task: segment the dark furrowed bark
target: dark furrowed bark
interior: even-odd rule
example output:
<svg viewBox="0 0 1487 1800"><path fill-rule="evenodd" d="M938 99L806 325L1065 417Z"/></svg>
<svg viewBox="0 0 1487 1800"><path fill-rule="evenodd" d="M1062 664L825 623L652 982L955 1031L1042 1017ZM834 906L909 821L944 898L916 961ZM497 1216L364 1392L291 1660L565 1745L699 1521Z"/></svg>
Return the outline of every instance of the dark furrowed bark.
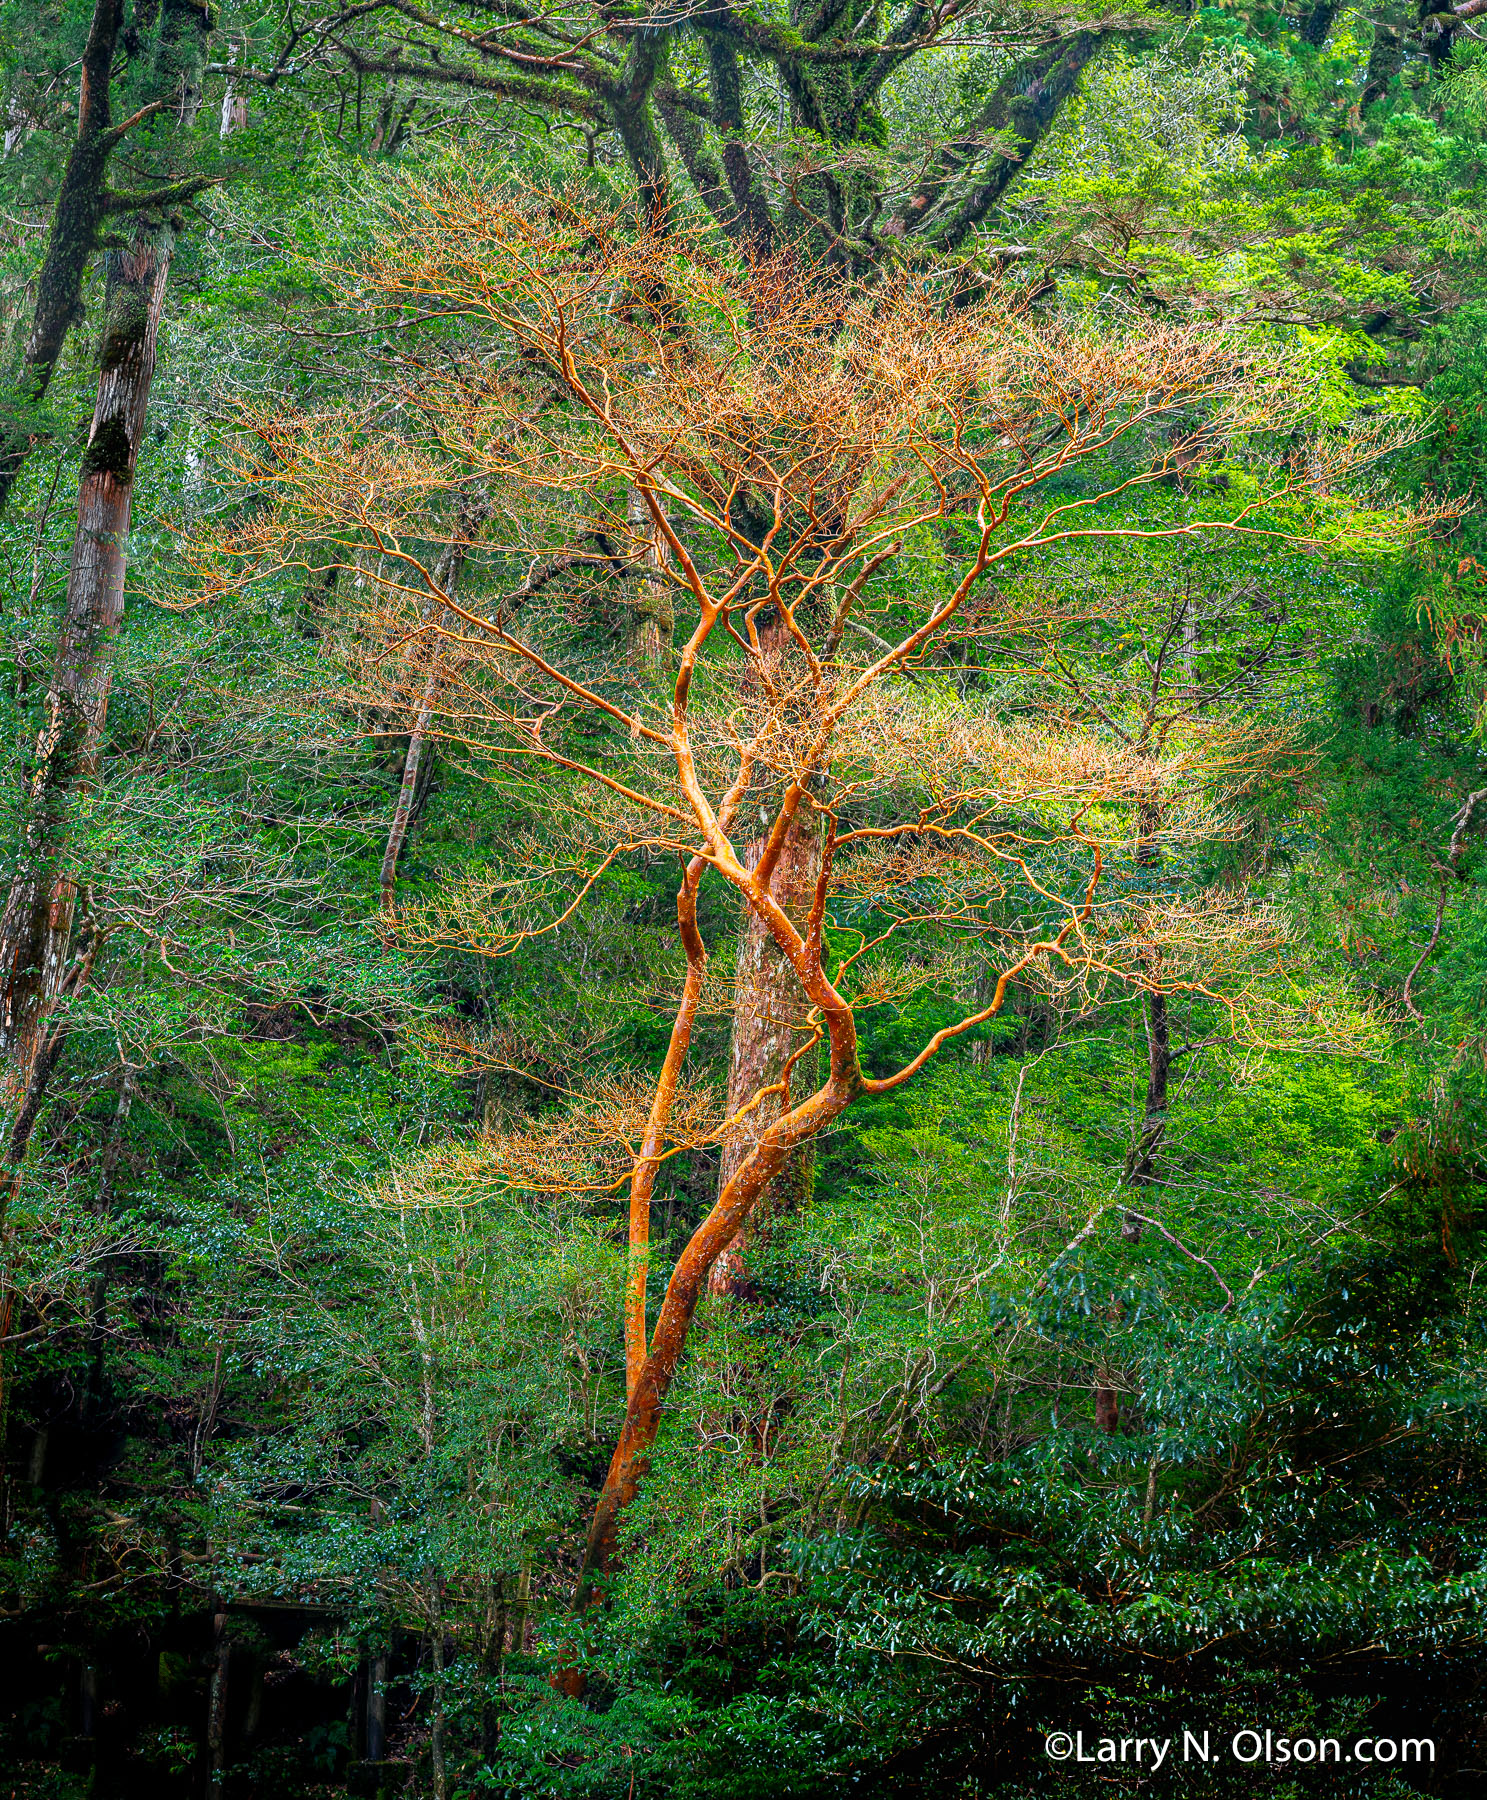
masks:
<svg viewBox="0 0 1487 1800"><path fill-rule="evenodd" d="M1306 42L1313 47L1320 47L1325 41L1340 8L1336 0L1320 0L1306 15L1303 23L1302 34Z"/></svg>
<svg viewBox="0 0 1487 1800"><path fill-rule="evenodd" d="M226 1768L226 1729L231 1651L227 1613L219 1608L214 1615L213 1624L215 1651L208 1701L207 1733L208 1777L206 1788L207 1800L222 1800Z"/></svg>
<svg viewBox="0 0 1487 1800"><path fill-rule="evenodd" d="M36 440L25 416L44 399L68 332L81 313L82 286L104 208L106 167L113 140L110 130L110 73L123 17L122 0L97 0L80 67L77 134L60 183L44 260L38 277L36 305L21 372L0 434L0 513Z"/></svg>

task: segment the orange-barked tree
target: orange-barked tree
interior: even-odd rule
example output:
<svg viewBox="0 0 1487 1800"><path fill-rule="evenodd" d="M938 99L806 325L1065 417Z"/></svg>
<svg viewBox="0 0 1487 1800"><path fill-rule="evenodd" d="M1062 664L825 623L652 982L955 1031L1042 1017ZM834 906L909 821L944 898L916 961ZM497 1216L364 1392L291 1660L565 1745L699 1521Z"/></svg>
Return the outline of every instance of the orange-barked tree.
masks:
<svg viewBox="0 0 1487 1800"><path fill-rule="evenodd" d="M489 196L455 184L410 183L365 264L333 273L346 309L426 324L422 339L408 330L361 411L241 417L236 475L256 507L241 527L200 545L184 593L199 603L314 560L356 573L336 591L361 596L339 637L357 699L417 723L495 779L519 784L539 825L508 847L502 882L429 891L389 915L406 941L505 954L566 925L612 870L643 857L677 858L675 1009L659 1069L607 1071L570 1105L453 1155L520 1189L628 1190L627 1410L589 1530L577 1601L615 1561L619 1515L638 1489L708 1276L785 1163L860 1098L900 1087L950 1042L998 1013L1012 984L1052 961L1068 980L1099 974L1130 935L1100 890L1102 855L1135 837L1152 783L1177 796L1200 753L1175 732L1160 753L1059 723L1057 696L1034 724L998 719L935 672L946 637L1039 630L994 578L1048 546L1098 538L1274 531L1283 496L1291 524L1364 453L1339 435L1298 443L1297 385L1235 332L1117 317L1058 320L995 285L975 299L911 277L856 292L786 260L742 265L677 227L661 237L553 195ZM719 1107L688 1055L710 974L697 903L705 880L727 884L777 949L795 1047L754 1093ZM572 628L574 588L585 570L669 585L682 641L670 693L653 703L595 672ZM748 1146L671 1268L653 1324L648 1310L650 1203L661 1163L679 1148L738 1139ZM899 1067L871 1076L859 1057L857 1011L921 987L965 993L995 959L991 994L936 1031ZM440 581L440 544L470 536L455 503L474 483L487 498L469 551L493 597ZM786 847L805 821L819 844L811 893L787 905ZM1228 460L1244 479L1204 482L1203 468ZM1164 482L1165 513L1132 502Z"/></svg>

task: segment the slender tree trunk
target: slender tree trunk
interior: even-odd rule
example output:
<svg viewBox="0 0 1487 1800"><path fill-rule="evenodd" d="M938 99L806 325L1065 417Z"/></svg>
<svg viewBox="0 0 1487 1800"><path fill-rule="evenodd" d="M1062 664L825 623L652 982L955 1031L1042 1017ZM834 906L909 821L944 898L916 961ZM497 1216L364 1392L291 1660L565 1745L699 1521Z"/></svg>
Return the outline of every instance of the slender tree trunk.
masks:
<svg viewBox="0 0 1487 1800"><path fill-rule="evenodd" d="M386 1700L387 1654L385 1650L379 1650L369 1660L367 1694L365 1745L366 1761L374 1763L384 1760L386 1746Z"/></svg>
<svg viewBox="0 0 1487 1800"><path fill-rule="evenodd" d="M111 1263L105 1258L94 1282L88 1321L89 1361L87 1382L82 1408L84 1424L92 1424L102 1406L105 1386L106 1324L108 1293ZM95 1211L101 1221L108 1221L112 1212L114 1181L122 1151L124 1135L136 1091L136 1084L131 1070L126 1066L121 1068L119 1096L101 1157ZM0 1355L4 1340L0 1339Z"/></svg>
<svg viewBox="0 0 1487 1800"><path fill-rule="evenodd" d="M227 1629L228 1617L226 1610L219 1607L214 1617L215 1660L210 1688L207 1730L208 1774L205 1800L222 1800L226 1762L226 1726L231 1647Z"/></svg>
<svg viewBox="0 0 1487 1800"><path fill-rule="evenodd" d="M115 217L124 246L108 253L99 388L80 473L77 523L62 623L27 800L28 819L19 868L11 880L0 923L0 1100L23 1107L44 1040L43 1028L56 1000L71 940L76 891L62 868L69 810L97 774L112 678L113 645L123 617L123 589L134 476L154 370L159 325L176 230L174 209L210 183L194 176L120 197L103 189L103 162L129 130L172 102L182 122L195 115L213 20L205 0L162 0L149 84L152 97L130 120L108 128L108 77L119 29L118 0L98 0L86 55L78 140L67 174L82 197L65 219L59 210L47 258L56 253L58 301L39 304L33 340L36 369L59 351L101 218Z"/></svg>
<svg viewBox="0 0 1487 1800"><path fill-rule="evenodd" d="M387 913L395 906L397 865L407 834L427 791L432 752L427 739L445 673L443 640L453 621L447 608L441 607L437 631L432 635L428 670L410 732L397 801L380 872L381 907ZM452 601L457 594L469 547L488 511L488 503L483 494L466 492L457 505L453 536L434 566L433 579L440 592ZM535 583L531 581L510 600L517 605ZM325 585L328 592L334 583L328 574Z"/></svg>
<svg viewBox="0 0 1487 1800"><path fill-rule="evenodd" d="M60 990L72 934L77 889L61 867L71 804L96 776L111 688L114 643L123 618L124 582L133 481L154 367L158 331L174 236L169 225L140 228L129 248L111 253L99 389L80 478L78 519L62 624L31 783L29 819L21 870L12 881L0 930L0 1051L6 1058L3 1082L14 1106L23 1102L43 1043L42 1031Z"/></svg>
<svg viewBox="0 0 1487 1800"><path fill-rule="evenodd" d="M677 896L678 925L687 960L687 974L663 1064L656 1083L644 1138L632 1173L628 1228L628 1263L625 1301L626 1399L633 1397L647 1358L647 1298L649 1259L649 1213L655 1178L678 1083L687 1056L706 971L707 953L696 923L696 890L705 865L697 858L688 867Z"/></svg>
<svg viewBox="0 0 1487 1800"><path fill-rule="evenodd" d="M111 690L114 645L123 617L126 558L134 474L144 426L175 231L166 224L141 224L128 248L110 253L98 394L80 473L77 523L60 632L27 796L29 811L20 867L11 880L0 922L0 1101L9 1103L10 1127L0 1165L0 1360L12 1325L14 1298L4 1234L5 1216L18 1188L28 1144L66 1035L65 1025L51 1026L52 1013L66 988L78 889L63 867L71 808L96 777ZM70 982L75 989L85 980L97 945L97 935ZM9 1391L0 1388L0 1435Z"/></svg>
<svg viewBox="0 0 1487 1800"><path fill-rule="evenodd" d="M429 668L412 725L397 798L380 872L381 907L385 914L395 906L398 861L427 782L422 780L426 760L432 753L426 742L443 677L443 636L450 623L449 611L441 607L438 627L431 640ZM466 552L462 519L455 540L447 546L434 567L434 581L444 594L452 598L456 592Z"/></svg>
<svg viewBox="0 0 1487 1800"><path fill-rule="evenodd" d="M483 1677L480 1710L480 1756L485 1763L494 1761L499 1740L500 1722L499 1708L490 1691L491 1680L501 1682L506 1652L509 1617L506 1576L501 1575L482 1583L486 1596L483 1611L483 1630L480 1648Z"/></svg>
<svg viewBox="0 0 1487 1800"><path fill-rule="evenodd" d="M441 1582L436 1574L431 1580L431 1626L430 1645L433 1680L432 1685L432 1716L430 1746L433 1800L447 1800L447 1782L445 1758L445 1664L444 1619Z"/></svg>
<svg viewBox="0 0 1487 1800"><path fill-rule="evenodd" d="M1153 950L1145 959L1151 984L1142 997L1147 1048L1147 1082L1139 1137L1127 1161L1126 1184L1147 1189L1156 1182L1156 1159L1167 1125L1171 1051L1168 999L1157 984L1161 981L1161 952ZM1163 822L1159 797L1143 803L1139 811L1136 862L1141 869L1156 871L1162 864L1162 854L1157 835ZM1127 1212L1122 1222L1122 1236L1132 1244L1140 1240L1143 1228L1141 1220Z"/></svg>
<svg viewBox="0 0 1487 1800"><path fill-rule="evenodd" d="M671 651L674 629L674 613L671 590L663 572L669 561L669 549L664 539L656 529L643 495L632 487L627 502L627 519L637 555L645 568L658 572L652 577L641 579L633 612L627 615L627 656L632 667L643 676L654 677L664 672Z"/></svg>
<svg viewBox="0 0 1487 1800"><path fill-rule="evenodd" d="M1131 1177L1134 1185L1149 1185L1154 1182L1156 1152L1164 1134L1167 1118L1171 1055L1169 1007L1166 995L1154 989L1145 996L1145 1022L1148 1075L1140 1139Z"/></svg>
<svg viewBox="0 0 1487 1800"><path fill-rule="evenodd" d="M93 1656L90 1652L82 1664L79 1683L79 1735L86 1739L94 1738L96 1731L98 1704L98 1671Z"/></svg>
<svg viewBox="0 0 1487 1800"><path fill-rule="evenodd" d="M265 1685L265 1669L261 1656L256 1655L251 1659L249 1678L249 1696L243 1722L242 1732L244 1744L255 1743L261 1728Z"/></svg>

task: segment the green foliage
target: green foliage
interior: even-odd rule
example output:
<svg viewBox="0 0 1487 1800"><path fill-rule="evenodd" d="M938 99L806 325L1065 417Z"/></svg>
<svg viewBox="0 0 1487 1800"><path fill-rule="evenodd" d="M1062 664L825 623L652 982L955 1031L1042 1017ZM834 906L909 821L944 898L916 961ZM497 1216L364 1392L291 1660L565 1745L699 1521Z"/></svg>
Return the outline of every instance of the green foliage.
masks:
<svg viewBox="0 0 1487 1800"><path fill-rule="evenodd" d="M533 111L547 102L345 65L320 14L314 52L245 87L247 120L221 135L227 78L278 54L283 9L224 8L202 111L179 125L199 170L226 178L184 220L138 481L101 776L71 807L67 864L100 934L96 966L56 1015L66 1039L7 1219L1 1656L16 1673L0 1748L23 1793L200 1792L218 1608L232 1648L228 1796L325 1794L361 1756L374 1658L391 1657L395 1750L429 1794L437 1714L452 1798L755 1800L877 1794L1032 1800L1088 1781L1042 1754L1046 1732L1180 1737L1183 1730L1433 1735L1434 1773L1288 1772L1275 1793L1462 1793L1481 1760L1487 1468L1481 1280L1487 1175L1487 807L1451 835L1484 774L1481 512L1396 543L1400 508L1478 494L1487 473L1482 191L1487 56L1463 34L1438 68L1420 52L1413 9L1336 13L1315 45L1305 16L1239 6L1103 21L1104 47L1060 112L957 257L956 304L995 266L1042 316L1236 320L1295 375L1298 427L1408 426L1365 489L1251 515L1255 537L1220 545L1184 533L1220 494L1238 512L1292 445L1244 438L1109 507L1126 540L1057 548L1003 574L1007 604L1061 601L1060 624L1036 644L971 624L913 677L922 704L1142 741L1161 701L1194 762L1158 855L1123 838L1103 875L1112 908L1225 894L1274 925L1224 971L1168 962L1172 1064L1151 1180L1137 1179L1154 1025L1129 946L1099 984L1029 981L907 1088L863 1102L817 1147L807 1196L754 1246L753 1299L704 1303L599 1608L568 1610L584 1532L624 1415L624 1194L528 1194L497 1178L484 1139L658 1067L678 972L672 865L623 858L574 922L503 959L399 936L379 911L378 877L407 737L346 690L355 599L325 584L317 556L233 606L202 608L180 585L179 539L204 518L255 506L222 476L227 416L244 399L386 421L389 372L440 367L464 320L344 322L329 280L407 200L403 169L626 196L631 150L609 123ZM97 343L75 328L0 531L0 846L16 865L67 578ZM91 7L1 11L0 334L13 375L74 116L72 82ZM852 195L918 183L937 155L963 157L937 207L973 186L972 125L1029 47L979 13L955 42L902 64L852 120L836 172ZM519 882L556 799L441 741L399 867L399 897L431 904ZM830 131L793 116L809 23L770 6L731 14L751 150L776 190L822 179ZM893 996L862 1012L863 1068L883 1075L984 999L997 967L951 925L886 958ZM887 634L944 590L965 543L957 526L925 531L864 593L863 621ZM652 1211L652 1295L716 1193L716 1146L698 1144L662 1164ZM561 588L550 626L574 665L630 704L615 615ZM714 41L666 21L662 72L684 98L709 91ZM730 1056L727 992L699 1018L688 1075L720 1089ZM734 969L739 920L720 883L704 884L700 921L715 975ZM837 957L896 916L892 892L844 903L827 932ZM415 54L432 24L353 21L363 62ZM471 559L465 591L483 603L510 588L517 554ZM1198 751L1230 729L1270 746L1254 768ZM1258 1777L1235 1763L1201 1771L1205 1793L1250 1795ZM827 58L805 71L825 105L858 79ZM856 8L841 29L874 39L905 16ZM139 79L134 42L114 70L119 110ZM590 1677L581 1702L551 1683L577 1663ZM81 1736L87 1671L100 1683L92 1738ZM1057 846L1032 871L1068 876Z"/></svg>

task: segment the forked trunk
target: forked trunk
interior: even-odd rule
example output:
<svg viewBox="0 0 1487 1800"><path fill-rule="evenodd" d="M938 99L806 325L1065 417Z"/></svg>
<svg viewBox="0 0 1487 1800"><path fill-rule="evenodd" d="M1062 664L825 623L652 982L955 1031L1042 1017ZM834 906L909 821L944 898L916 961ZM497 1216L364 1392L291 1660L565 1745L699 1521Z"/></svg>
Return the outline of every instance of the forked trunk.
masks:
<svg viewBox="0 0 1487 1800"><path fill-rule="evenodd" d="M630 1393L624 1422L591 1525L575 1603L583 1607L592 1597L594 1580L612 1567L619 1514L635 1496L659 1428L665 1397L676 1374L691 1324L715 1260L734 1239L753 1208L792 1155L845 1110L862 1086L855 1069L835 1072L830 1080L767 1130L742 1163L706 1218L697 1228L677 1262L667 1288L647 1356ZM582 1676L560 1683L571 1691L581 1690Z"/></svg>

